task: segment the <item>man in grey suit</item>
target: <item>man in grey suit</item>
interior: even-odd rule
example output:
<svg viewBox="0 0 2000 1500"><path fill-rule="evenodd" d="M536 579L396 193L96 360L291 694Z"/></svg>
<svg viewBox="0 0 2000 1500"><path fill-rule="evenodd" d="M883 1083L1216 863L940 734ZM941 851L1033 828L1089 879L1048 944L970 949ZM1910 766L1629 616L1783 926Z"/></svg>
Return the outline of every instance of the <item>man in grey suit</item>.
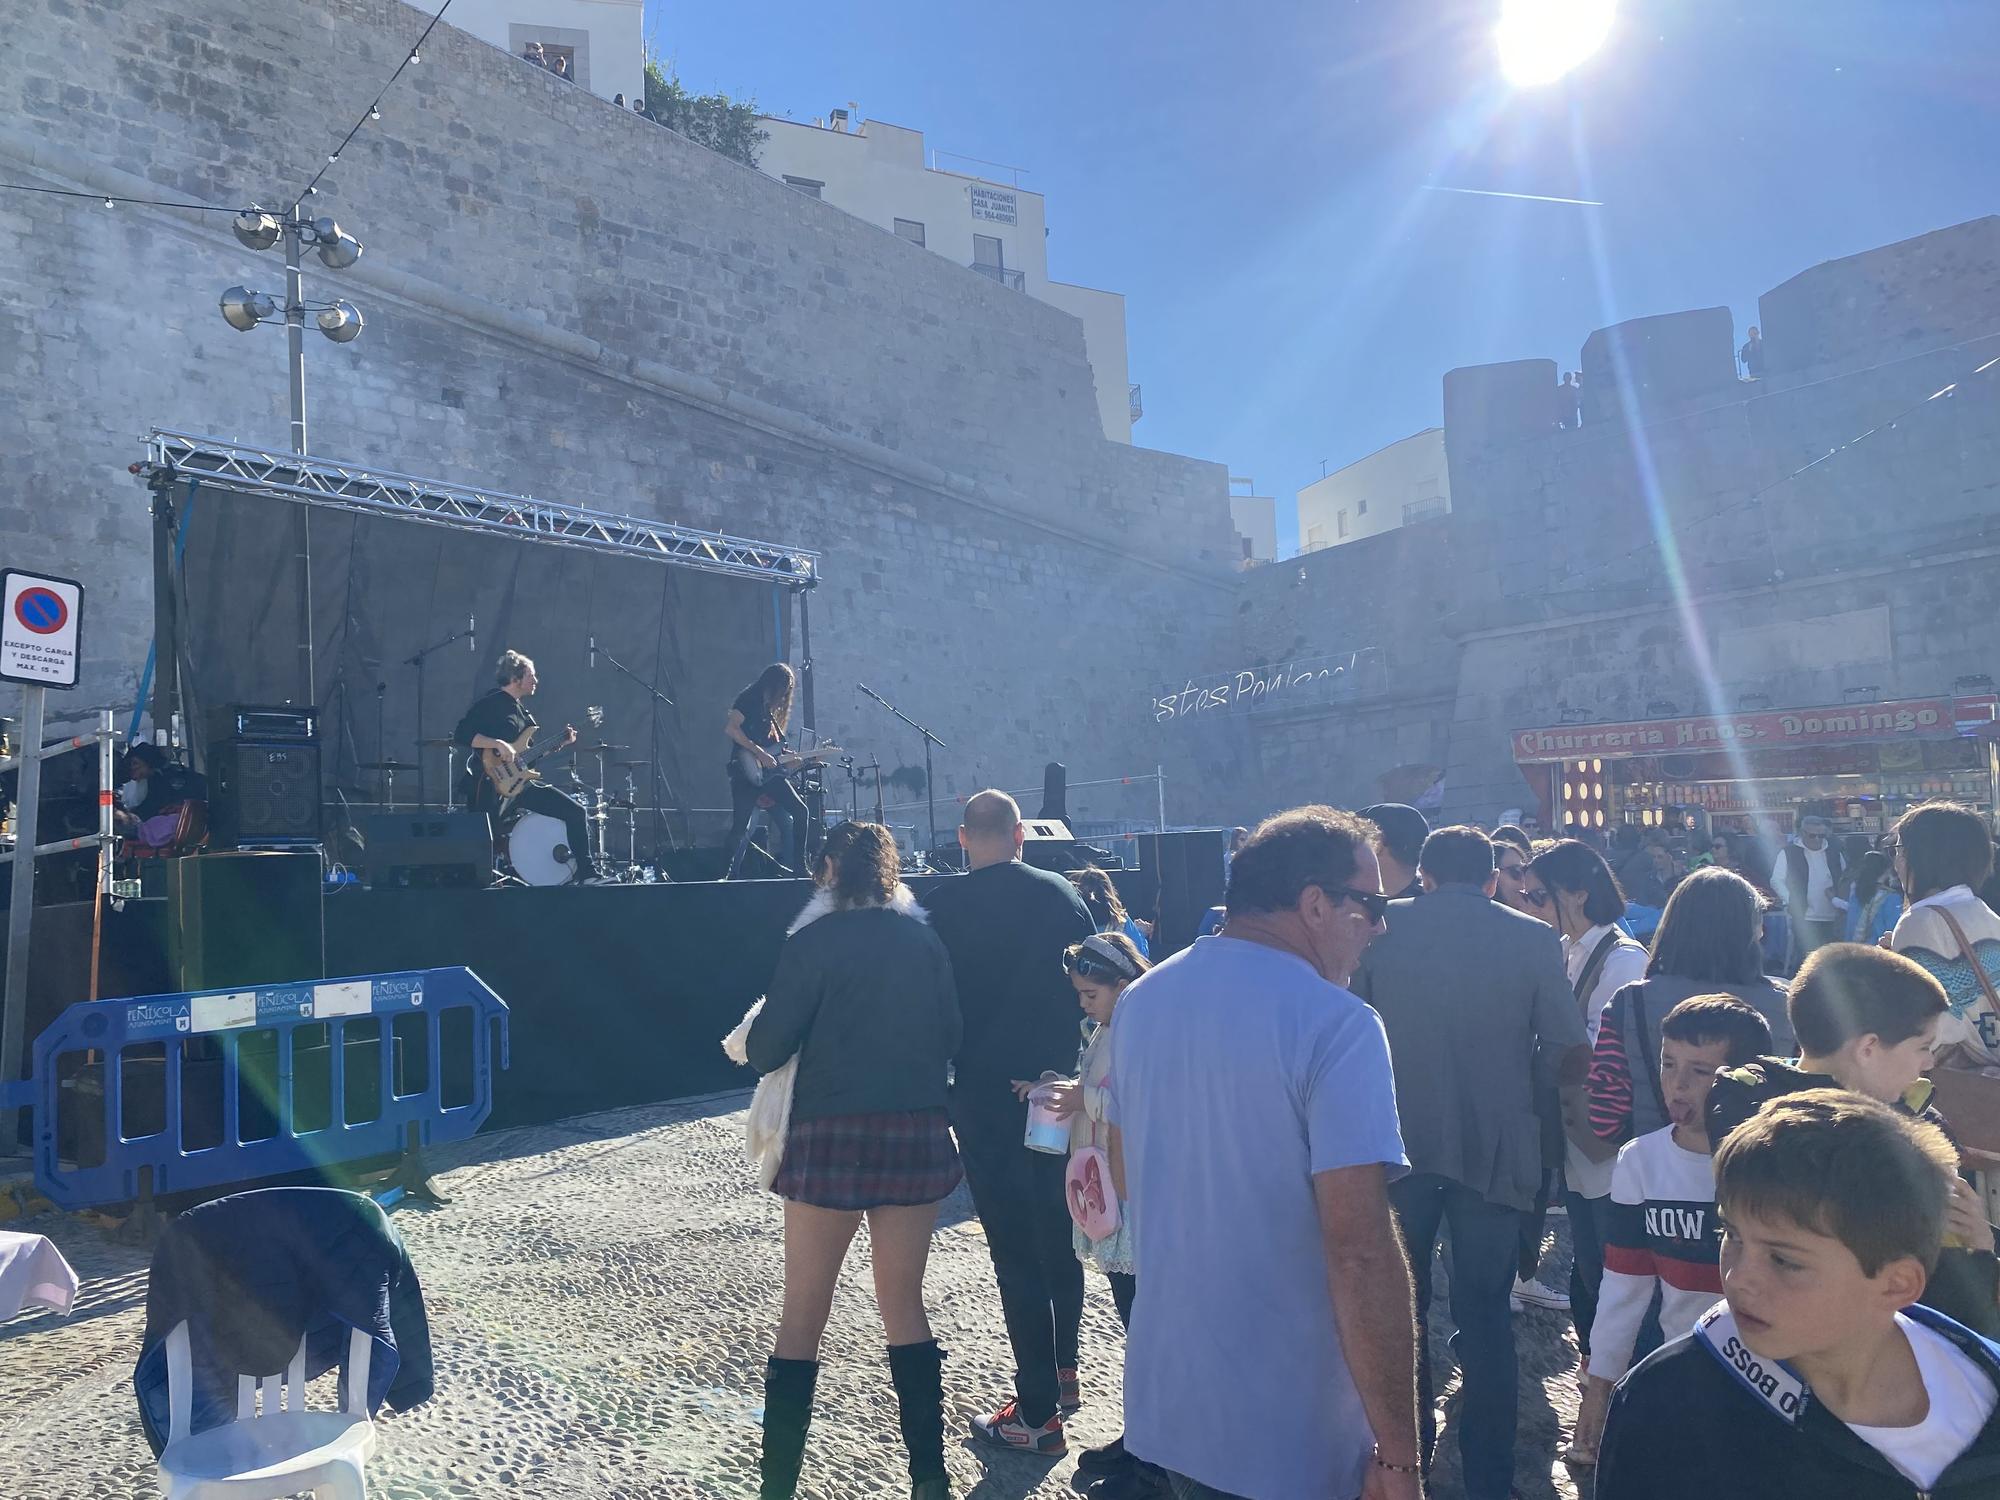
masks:
<svg viewBox="0 0 2000 1500"><path fill-rule="evenodd" d="M1465 1393L1457 1433L1467 1500L1505 1500L1512 1488L1518 1383L1510 1298L1516 1271L1521 1215L1531 1209L1543 1168L1541 1129L1532 1088L1537 1053L1559 1057L1579 1081L1588 1062L1584 1025L1554 928L1491 900L1495 885L1494 849L1482 831L1452 826L1429 834L1417 865L1425 896L1390 903L1386 932L1369 948L1350 988L1378 1011L1391 1043L1398 1113L1412 1172L1388 1189L1412 1262L1419 1326L1419 1407L1427 1460L1437 1438L1426 1330L1433 1256L1441 1228L1451 1239L1450 1299Z"/></svg>

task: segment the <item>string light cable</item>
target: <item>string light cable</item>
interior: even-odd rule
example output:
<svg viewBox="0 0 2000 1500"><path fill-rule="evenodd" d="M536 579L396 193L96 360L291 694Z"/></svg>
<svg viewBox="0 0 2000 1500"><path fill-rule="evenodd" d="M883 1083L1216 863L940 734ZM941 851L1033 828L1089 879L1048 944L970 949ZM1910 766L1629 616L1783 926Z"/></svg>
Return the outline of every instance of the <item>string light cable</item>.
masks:
<svg viewBox="0 0 2000 1500"><path fill-rule="evenodd" d="M301 202L315 194L319 183L329 169L340 160L342 153L368 123L381 120L381 103L406 70L421 63L421 50L453 1L444 0L410 50L334 150L294 201Z"/></svg>

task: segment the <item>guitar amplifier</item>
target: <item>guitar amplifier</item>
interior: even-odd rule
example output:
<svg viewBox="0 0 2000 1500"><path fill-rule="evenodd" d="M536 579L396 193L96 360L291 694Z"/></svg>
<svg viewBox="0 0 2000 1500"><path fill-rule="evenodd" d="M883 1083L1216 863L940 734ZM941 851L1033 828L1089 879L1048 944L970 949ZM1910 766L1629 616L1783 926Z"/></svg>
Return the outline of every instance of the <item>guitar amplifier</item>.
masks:
<svg viewBox="0 0 2000 1500"><path fill-rule="evenodd" d="M300 709L287 705L263 706L232 704L210 712L208 723L208 744L215 745L230 739L310 741L316 738L316 714L311 708Z"/></svg>
<svg viewBox="0 0 2000 1500"><path fill-rule="evenodd" d="M320 746L309 740L260 741L233 739L210 745L208 761L212 845L223 848L294 848L315 845L321 841Z"/></svg>

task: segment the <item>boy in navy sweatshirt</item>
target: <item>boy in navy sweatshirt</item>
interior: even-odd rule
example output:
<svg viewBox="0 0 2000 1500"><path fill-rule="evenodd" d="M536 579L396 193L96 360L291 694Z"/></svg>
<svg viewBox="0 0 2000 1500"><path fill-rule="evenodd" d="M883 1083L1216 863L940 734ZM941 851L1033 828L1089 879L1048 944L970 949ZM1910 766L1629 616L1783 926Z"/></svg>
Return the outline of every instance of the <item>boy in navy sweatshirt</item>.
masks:
<svg viewBox="0 0 2000 1500"><path fill-rule="evenodd" d="M1693 1336L1656 1352L1621 1382L1612 1403L1598 1464L1595 1500L1983 1500L2000 1494L2000 1348L1917 1302L1942 1243L1956 1155L1940 1130L1852 1092L1815 1088L1771 1102L1723 1141L1714 1158L1717 1198L1725 1229L1721 1257L1725 1301L1703 1317Z"/></svg>

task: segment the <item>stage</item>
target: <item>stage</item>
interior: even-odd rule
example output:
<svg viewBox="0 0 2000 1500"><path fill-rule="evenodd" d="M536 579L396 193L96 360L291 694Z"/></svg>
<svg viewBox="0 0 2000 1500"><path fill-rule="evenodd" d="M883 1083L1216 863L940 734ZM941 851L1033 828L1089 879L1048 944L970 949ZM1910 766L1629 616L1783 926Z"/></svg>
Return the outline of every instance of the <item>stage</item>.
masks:
<svg viewBox="0 0 2000 1500"><path fill-rule="evenodd" d="M334 890L320 897L323 960L311 975L272 954L309 952L312 944L271 940L280 916L176 937L167 899L131 900L105 909L99 992L110 997L464 965L486 982L510 1008L512 1067L496 1076L492 1128L549 1122L591 1110L676 1100L747 1086L754 1077L726 1060L719 1042L768 985L786 929L809 898L811 886L800 879L539 888ZM69 1002L87 997L92 913L89 902L42 905L35 912L27 1035L36 1036ZM1114 878L1134 911L1154 909L1151 872L1119 871ZM1184 943L1195 914L1171 903L1167 947ZM920 898L950 874L911 880ZM197 970L200 984L179 982Z"/></svg>

